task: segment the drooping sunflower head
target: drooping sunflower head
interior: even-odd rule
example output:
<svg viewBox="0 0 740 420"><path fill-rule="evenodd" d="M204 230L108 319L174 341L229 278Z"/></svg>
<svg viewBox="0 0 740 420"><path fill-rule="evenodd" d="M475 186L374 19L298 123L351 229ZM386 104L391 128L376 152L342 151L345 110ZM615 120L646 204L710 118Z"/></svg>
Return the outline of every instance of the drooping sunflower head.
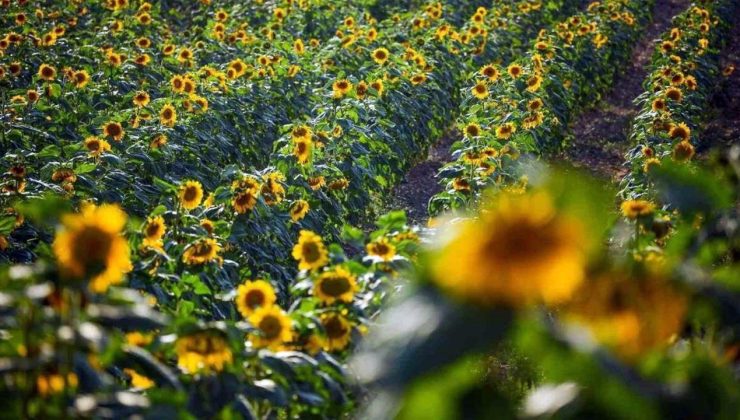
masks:
<svg viewBox="0 0 740 420"><path fill-rule="evenodd" d="M182 207L187 210L191 210L199 206L203 198L203 189L200 182L192 180L188 180L180 186L179 193L179 201Z"/></svg>
<svg viewBox="0 0 740 420"><path fill-rule="evenodd" d="M423 83L427 80L427 76L423 73L421 73L414 75L411 79L411 83L414 85L419 85Z"/></svg>
<svg viewBox="0 0 740 420"><path fill-rule="evenodd" d="M291 132L291 137L294 141L303 140L310 141L312 138L312 131L310 127L306 125L300 125L293 128Z"/></svg>
<svg viewBox="0 0 740 420"><path fill-rule="evenodd" d="M244 318L250 317L258 309L262 307L268 307L274 304L277 298L274 290L271 284L264 280L257 280L253 281L248 281L238 287L237 292L236 301L237 309Z"/></svg>
<svg viewBox="0 0 740 420"><path fill-rule="evenodd" d="M370 87L376 91L379 97L383 95L384 89L384 85L383 80L379 79L377 79L370 84Z"/></svg>
<svg viewBox="0 0 740 420"><path fill-rule="evenodd" d="M248 317L249 321L256 330L254 334L250 334L250 339L257 348L268 348L274 350L281 350L286 344L291 342L293 337L292 328L292 320L278 305L271 305L258 308Z"/></svg>
<svg viewBox="0 0 740 420"><path fill-rule="evenodd" d="M542 83L543 79L540 75L534 75L528 79L527 80L527 90L530 92L536 92L540 87Z"/></svg>
<svg viewBox="0 0 740 420"><path fill-rule="evenodd" d="M299 261L299 270L311 270L320 268L329 262L328 253L321 237L313 232L308 230L301 230L298 242L294 247L292 251L292 256Z"/></svg>
<svg viewBox="0 0 740 420"><path fill-rule="evenodd" d="M670 138L674 139L678 139L682 141L689 141L691 133L691 129L684 123L679 124L673 124L670 129L668 134Z"/></svg>
<svg viewBox="0 0 740 420"><path fill-rule="evenodd" d="M295 201L291 206L289 211L292 221L297 222L304 218L308 212L310 208L309 203L306 201L301 199Z"/></svg>
<svg viewBox="0 0 740 420"><path fill-rule="evenodd" d="M313 294L325 304L332 304L338 301L347 303L351 302L357 289L356 278L347 270L341 267L336 268L322 273L314 283Z"/></svg>
<svg viewBox="0 0 740 420"><path fill-rule="evenodd" d="M183 262L189 265L202 265L219 259L218 254L222 248L214 238L206 238L205 239L201 239L189 245L185 250L182 257Z"/></svg>
<svg viewBox="0 0 740 420"><path fill-rule="evenodd" d="M686 140L682 140L675 145L672 152L672 156L675 161L682 162L686 162L692 159L695 154L695 148L690 142Z"/></svg>
<svg viewBox="0 0 740 420"><path fill-rule="evenodd" d="M53 244L53 250L59 264L60 270L65 277L81 280L89 280L91 291L102 293L110 286L121 282L124 274L131 270L131 266L128 243L121 234L125 226L127 217L125 213L116 205L105 204L101 206L89 205L85 206L80 213L67 215L62 218L62 228L58 231Z"/></svg>
<svg viewBox="0 0 740 420"><path fill-rule="evenodd" d="M313 142L302 139L293 142L293 154L297 159L299 164L306 164L310 160L311 154L313 147Z"/></svg>

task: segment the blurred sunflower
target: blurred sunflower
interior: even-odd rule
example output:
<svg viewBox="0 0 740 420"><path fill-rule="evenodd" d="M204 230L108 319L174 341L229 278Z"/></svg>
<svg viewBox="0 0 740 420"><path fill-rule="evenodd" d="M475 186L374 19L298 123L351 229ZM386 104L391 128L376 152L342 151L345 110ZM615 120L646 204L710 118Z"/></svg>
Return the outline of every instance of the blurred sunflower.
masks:
<svg viewBox="0 0 740 420"><path fill-rule="evenodd" d="M187 210L191 210L199 206L203 198L203 194L204 194L202 186L200 182L192 180L188 180L179 187L179 201L182 207Z"/></svg>
<svg viewBox="0 0 740 420"><path fill-rule="evenodd" d="M292 256L299 261L299 270L311 270L320 268L329 262L328 252L320 236L309 230L301 230L297 244L293 247Z"/></svg>
<svg viewBox="0 0 740 420"><path fill-rule="evenodd" d="M139 91L134 95L133 100L134 105L138 107L145 107L150 101L150 97L148 93L144 91Z"/></svg>
<svg viewBox="0 0 740 420"><path fill-rule="evenodd" d="M232 205L235 211L239 214L243 214L253 209L257 202L257 192L248 188L247 190L241 191L235 194L232 199Z"/></svg>
<svg viewBox="0 0 740 420"><path fill-rule="evenodd" d="M340 351L346 348L350 342L352 327L349 321L344 316L334 313L332 314L326 314L321 317L321 325L326 335L325 348L328 351Z"/></svg>
<svg viewBox="0 0 740 420"><path fill-rule="evenodd" d="M117 122L113 122L111 121L102 126L102 130L105 137L113 139L115 141L121 141L125 134L125 132L121 124Z"/></svg>
<svg viewBox="0 0 740 420"><path fill-rule="evenodd" d="M194 374L202 371L209 372L213 371L217 372L223 370L225 366L233 362L233 354L226 339L220 332L210 331L203 331L184 336L178 338L175 344L175 351L177 355L177 361L178 367L187 373Z"/></svg>
<svg viewBox="0 0 740 420"><path fill-rule="evenodd" d="M500 76L500 72L499 71L494 65L490 64L482 67L480 71L480 74L487 78L489 82L493 82L497 81Z"/></svg>
<svg viewBox="0 0 740 420"><path fill-rule="evenodd" d="M512 64L507 68L507 72L512 78L516 79L521 76L523 72L523 69L520 65L516 64Z"/></svg>
<svg viewBox="0 0 740 420"><path fill-rule="evenodd" d="M679 124L673 124L670 129L668 134L670 138L674 139L678 139L684 141L689 141L691 133L691 129L684 123Z"/></svg>
<svg viewBox="0 0 740 420"><path fill-rule="evenodd" d="M62 216L62 226L57 232L52 247L63 276L80 280L90 280L90 290L97 293L103 293L112 285L118 284L123 280L123 275L132 269L129 247L126 239L121 235L126 224L127 216L117 205L105 204L100 207L90 204L83 207L80 213Z"/></svg>
<svg viewBox="0 0 740 420"><path fill-rule="evenodd" d="M278 306L273 305L258 308L249 317L249 321L257 330L255 334L250 334L250 339L257 348L268 348L272 350L280 350L284 348L286 344L292 341L292 319Z"/></svg>
<svg viewBox="0 0 740 420"><path fill-rule="evenodd" d="M164 236L166 229L166 225L163 216L156 216L154 217L149 217L146 222L143 229L144 234L146 239L152 241L156 241L160 239Z"/></svg>
<svg viewBox="0 0 740 420"><path fill-rule="evenodd" d="M386 237L381 237L367 244L366 249L368 255L375 258L385 262L392 261L396 254L396 248Z"/></svg>
<svg viewBox="0 0 740 420"><path fill-rule="evenodd" d="M495 130L497 138L504 140L509 139L512 134L516 132L516 126L512 123L504 123L496 128Z"/></svg>
<svg viewBox="0 0 740 420"><path fill-rule="evenodd" d="M94 157L98 157L102 155L102 154L111 150L111 146L107 141L94 136L89 136L84 141L84 145L87 149L90 156Z"/></svg>
<svg viewBox="0 0 740 420"><path fill-rule="evenodd" d="M293 142L293 154L297 159L299 164L306 164L309 160L311 156L312 147L313 143L310 141L302 140L298 140Z"/></svg>
<svg viewBox="0 0 740 420"><path fill-rule="evenodd" d="M296 222L304 218L308 212L310 208L309 204L306 200L299 199L294 202L291 206L289 211L292 221Z"/></svg>
<svg viewBox="0 0 740 420"><path fill-rule="evenodd" d="M47 81L51 81L55 80L57 72L54 67L47 64L41 64L38 70L38 76L42 79Z"/></svg>
<svg viewBox="0 0 740 420"><path fill-rule="evenodd" d="M237 291L237 295L235 299L238 311L245 318L251 317L258 308L272 306L276 301L277 297L271 284L264 280L256 280L254 281L248 281L238 287Z"/></svg>
<svg viewBox="0 0 740 420"><path fill-rule="evenodd" d="M372 55L372 59L379 65L382 65L388 61L390 55L388 49L384 48L378 48L373 51Z"/></svg>
<svg viewBox="0 0 740 420"><path fill-rule="evenodd" d="M358 289L355 276L343 267L337 267L332 270L321 273L314 283L313 291L314 295L322 302L326 304L332 304L338 301L342 302L349 303L353 300L354 294Z"/></svg>
<svg viewBox="0 0 740 420"><path fill-rule="evenodd" d="M182 261L189 265L199 265L211 262L219 259L218 254L221 248L214 238L205 238L196 241L188 246L183 253Z"/></svg>
<svg viewBox="0 0 740 420"><path fill-rule="evenodd" d="M653 213L655 209L655 204L649 201L645 200L638 199L636 200L628 200L623 202L620 206L621 211L623 216L633 220L643 216L647 216Z"/></svg>

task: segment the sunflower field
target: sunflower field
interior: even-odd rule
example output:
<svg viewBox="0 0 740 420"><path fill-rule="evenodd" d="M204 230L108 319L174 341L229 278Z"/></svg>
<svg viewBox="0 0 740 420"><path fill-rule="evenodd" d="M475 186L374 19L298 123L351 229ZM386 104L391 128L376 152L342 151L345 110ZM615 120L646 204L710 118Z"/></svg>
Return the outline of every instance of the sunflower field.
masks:
<svg viewBox="0 0 740 420"><path fill-rule="evenodd" d="M737 79L732 51L740 48L740 0L160 0L0 0L0 418L304 419L740 419L740 143L714 144L710 124L740 130L716 116L729 102L716 99ZM426 216L421 223L396 204L402 184L415 188L413 200ZM604 176L571 155L584 149L620 170ZM605 121L615 142L578 142ZM630 96L613 123L604 112L618 95Z"/></svg>

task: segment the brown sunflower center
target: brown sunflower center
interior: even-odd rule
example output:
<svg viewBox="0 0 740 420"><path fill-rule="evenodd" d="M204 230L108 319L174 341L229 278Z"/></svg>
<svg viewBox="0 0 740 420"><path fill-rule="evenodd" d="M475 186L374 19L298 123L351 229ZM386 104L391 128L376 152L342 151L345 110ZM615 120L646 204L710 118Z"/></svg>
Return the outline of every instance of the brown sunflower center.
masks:
<svg viewBox="0 0 740 420"><path fill-rule="evenodd" d="M274 316L268 315L262 319L259 323L259 328L262 332L264 338L269 339L274 339L279 336L282 330L282 325L279 320Z"/></svg>
<svg viewBox="0 0 740 420"><path fill-rule="evenodd" d="M336 297L340 296L350 291L351 287L350 283L348 278L342 276L338 276L333 276L326 277L322 280L320 288L322 292L329 296Z"/></svg>

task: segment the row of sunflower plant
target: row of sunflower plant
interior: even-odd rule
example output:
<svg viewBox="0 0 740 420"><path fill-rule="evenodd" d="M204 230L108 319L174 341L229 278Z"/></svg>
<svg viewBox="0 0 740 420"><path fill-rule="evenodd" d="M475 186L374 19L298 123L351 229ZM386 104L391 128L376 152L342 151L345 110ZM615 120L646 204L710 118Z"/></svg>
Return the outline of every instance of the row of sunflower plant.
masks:
<svg viewBox="0 0 740 420"><path fill-rule="evenodd" d="M565 144L568 124L576 113L598 100L601 93L608 89L621 66L629 57L631 48L651 14L652 2L605 1L590 3L585 10L559 22L540 32L534 44L528 52L505 65L492 63L482 66L471 78L469 87L465 88L461 115L456 123L464 137L453 146L453 161L445 165L439 174L445 190L432 198L429 205L430 213L434 215L446 210L463 209L475 203L487 186L496 185L518 188L524 180L520 179L518 161L522 154L542 155L558 149Z"/></svg>
<svg viewBox="0 0 740 420"><path fill-rule="evenodd" d="M369 419L416 419L433 410L437 419L506 417L510 418L734 418L740 408L737 380L740 301L738 294L738 210L738 148L703 169L676 166L656 188L673 199L684 215L663 251L648 247L636 247L630 234L640 222L632 219L625 227L613 202L614 191L576 171L537 167L528 172L529 182L520 189L498 189L486 194L477 208L439 222L438 233L420 253L416 271L401 297L383 312L349 364L373 396L360 415ZM724 200L705 200L701 213L705 224L697 224L690 206L698 192L695 185L710 185L727 192ZM525 360L510 357L514 354L526 355Z"/></svg>
<svg viewBox="0 0 740 420"><path fill-rule="evenodd" d="M657 196L655 185L661 181L662 173L659 169L662 161L677 164L691 165L696 152L695 144L701 136L702 123L707 119L706 107L712 94L717 88L717 81L724 75L729 75L733 69L720 69L720 53L730 26L729 18L737 11L738 6L736 1L717 1L693 4L676 17L672 26L657 42L650 66L650 72L644 82L645 91L635 100L640 109L634 120L629 139L632 145L625 157L629 172L621 181L620 197L625 200L623 205L625 216L645 218L644 232L650 234L643 238L648 243L661 242L670 232L674 210L670 198ZM703 193L717 196L717 192L711 189ZM666 204L661 210L656 203Z"/></svg>

